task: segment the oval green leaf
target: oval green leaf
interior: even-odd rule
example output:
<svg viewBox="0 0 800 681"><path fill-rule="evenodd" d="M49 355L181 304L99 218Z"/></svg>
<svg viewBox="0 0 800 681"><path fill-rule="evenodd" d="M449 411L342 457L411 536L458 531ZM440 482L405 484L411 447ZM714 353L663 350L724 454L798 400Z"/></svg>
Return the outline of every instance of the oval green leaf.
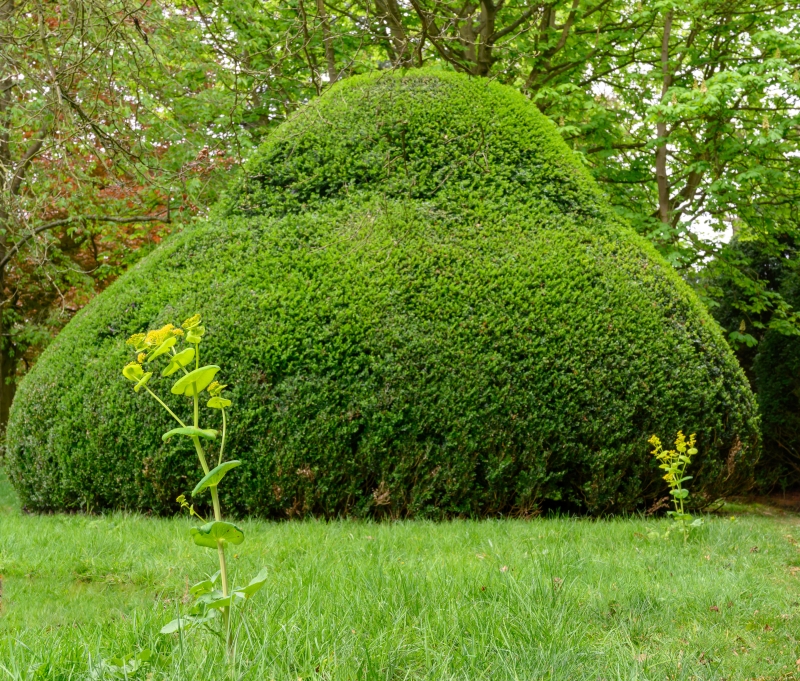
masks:
<svg viewBox="0 0 800 681"><path fill-rule="evenodd" d="M212 440L216 439L217 431L213 429L201 429L190 426L173 429L162 435L162 440L166 442L174 435L183 435L191 437L201 437Z"/></svg>
<svg viewBox="0 0 800 681"><path fill-rule="evenodd" d="M161 375L165 377L173 374L182 368L184 368L189 365L194 358L195 354L195 348L186 348L170 358L170 362L167 367L163 370Z"/></svg>
<svg viewBox="0 0 800 681"><path fill-rule="evenodd" d="M214 585L221 573L218 571L213 576L194 585L189 589L189 593L193 596L198 597L204 594L212 592L214 589Z"/></svg>
<svg viewBox="0 0 800 681"><path fill-rule="evenodd" d="M139 381L134 387L135 392L139 392L141 388L145 386L151 378L153 374L152 372L146 372Z"/></svg>
<svg viewBox="0 0 800 681"><path fill-rule="evenodd" d="M180 630L187 631L192 628L210 621L215 618L218 614L217 610L213 610L202 616L186 616L173 620L160 629L160 633L166 635L176 633Z"/></svg>
<svg viewBox="0 0 800 681"><path fill-rule="evenodd" d="M196 545L211 548L217 548L217 541L219 540L236 545L241 544L244 540L244 535L241 529L231 523L223 521L214 521L197 528L191 528L191 535Z"/></svg>
<svg viewBox="0 0 800 681"><path fill-rule="evenodd" d="M229 407L232 404L230 400L218 396L214 396L207 402L207 407L215 409L221 409Z"/></svg>
<svg viewBox="0 0 800 681"><path fill-rule="evenodd" d="M209 472L197 485L192 492L192 496L195 496L207 488L218 485L228 471L240 465L242 463L238 460L233 460L219 465Z"/></svg>
<svg viewBox="0 0 800 681"><path fill-rule="evenodd" d="M267 580L268 571L266 567L258 573L256 577L252 579L246 587L235 588L234 592L238 595L248 598L261 589Z"/></svg>
<svg viewBox="0 0 800 681"><path fill-rule="evenodd" d="M197 327L190 328L187 332L186 341L189 343L196 344L200 343L205 332L204 326L195 326Z"/></svg>
<svg viewBox="0 0 800 681"><path fill-rule="evenodd" d="M149 362L158 357L168 352L170 348L174 346L177 341L176 337L172 336L164 341L154 350L148 355L145 361Z"/></svg>
<svg viewBox="0 0 800 681"><path fill-rule="evenodd" d="M172 394L192 396L195 394L195 389L198 394L208 386L213 380L220 367L215 365L207 365L191 372L183 376L172 386L171 390Z"/></svg>
<svg viewBox="0 0 800 681"><path fill-rule="evenodd" d="M205 606L208 610L215 609L220 609L231 606L232 594L226 597L221 595L216 598L210 600L206 602Z"/></svg>

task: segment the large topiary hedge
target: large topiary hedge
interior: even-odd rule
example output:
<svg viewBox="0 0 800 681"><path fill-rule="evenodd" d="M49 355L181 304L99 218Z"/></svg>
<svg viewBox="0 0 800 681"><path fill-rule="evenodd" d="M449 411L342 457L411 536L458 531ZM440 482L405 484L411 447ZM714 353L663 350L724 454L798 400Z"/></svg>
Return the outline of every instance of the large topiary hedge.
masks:
<svg viewBox="0 0 800 681"><path fill-rule="evenodd" d="M30 509L130 508L172 512L175 496L194 485L194 451L184 442L162 443L160 434L170 426L159 406L132 392L119 370L128 357L123 342L130 334L201 312L206 321L205 357L221 365L234 396L230 456L244 460L225 505L275 518L307 513L421 515L522 513L553 505L596 513L641 508L666 492L645 440L654 432L667 439L680 428L697 432L701 453L694 468L693 488L710 496L735 489L750 478L758 446L757 417L751 390L718 329L691 291L646 243L615 219L593 183L550 124L524 97L504 86L448 73L418 71L357 78L339 84L278 129L250 163L224 203L223 215L176 235L102 294L67 326L19 387L8 430L8 470L23 500Z"/></svg>

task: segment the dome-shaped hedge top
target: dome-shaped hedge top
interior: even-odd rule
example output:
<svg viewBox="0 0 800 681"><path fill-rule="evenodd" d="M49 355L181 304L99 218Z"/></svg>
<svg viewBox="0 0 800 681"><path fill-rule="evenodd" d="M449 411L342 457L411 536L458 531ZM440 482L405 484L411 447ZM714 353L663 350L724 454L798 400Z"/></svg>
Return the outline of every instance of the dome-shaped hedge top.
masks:
<svg viewBox="0 0 800 681"><path fill-rule="evenodd" d="M393 72L357 77L340 83L323 97L313 101L280 128L266 141L245 168L242 181L231 191L228 202L230 212L244 215L273 214L305 210L327 200L363 194L429 200L475 210L482 204L524 203L550 205L557 211L596 212L600 199L596 188L550 122L517 91L493 82L440 71L422 70L401 74Z"/></svg>
<svg viewBox="0 0 800 681"><path fill-rule="evenodd" d="M646 440L654 433L666 440L680 428L697 433L699 454L692 463L692 490L697 500L733 491L749 478L759 448L753 393L717 326L688 287L652 248L617 219L550 123L524 97L504 86L442 72L416 71L358 78L338 84L275 131L251 161L216 217L175 235L100 295L68 324L19 387L8 427L7 468L26 506L38 509L121 508L175 512L174 498L197 484L192 448L177 438L162 443L161 434L172 427L161 408L146 395L134 393L119 371L128 359L125 338L202 312L205 326L203 361L219 366L232 400L225 456L243 461L225 492L227 508L281 518L303 514L414 515L529 513L550 505L597 513L644 508L667 492ZM186 405L155 376L148 385L185 413Z"/></svg>

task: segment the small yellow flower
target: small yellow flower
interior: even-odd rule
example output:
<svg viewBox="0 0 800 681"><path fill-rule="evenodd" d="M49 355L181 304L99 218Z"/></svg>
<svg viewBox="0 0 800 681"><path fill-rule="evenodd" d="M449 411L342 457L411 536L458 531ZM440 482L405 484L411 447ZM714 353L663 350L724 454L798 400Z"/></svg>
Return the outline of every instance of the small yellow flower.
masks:
<svg viewBox="0 0 800 681"><path fill-rule="evenodd" d="M181 325L182 328L187 330L198 326L201 320L201 314L196 314L191 317L185 320Z"/></svg>
<svg viewBox="0 0 800 681"><path fill-rule="evenodd" d="M124 367L122 372L125 377L133 382L137 382L143 377L144 373L142 366L137 362L131 362Z"/></svg>
<svg viewBox="0 0 800 681"><path fill-rule="evenodd" d="M214 381L208 386L207 391L213 396L219 396L221 393L227 386L219 383L218 381Z"/></svg>
<svg viewBox="0 0 800 681"><path fill-rule="evenodd" d="M138 333L133 335L126 341L126 345L130 345L137 351L142 347L145 341L146 335L143 333Z"/></svg>
<svg viewBox="0 0 800 681"><path fill-rule="evenodd" d="M143 364L146 358L146 353L142 352L137 355L137 361L141 364Z"/></svg>
<svg viewBox="0 0 800 681"><path fill-rule="evenodd" d="M166 339L173 335L174 325L170 323L159 329L149 331L145 338L145 344L150 347L157 347Z"/></svg>

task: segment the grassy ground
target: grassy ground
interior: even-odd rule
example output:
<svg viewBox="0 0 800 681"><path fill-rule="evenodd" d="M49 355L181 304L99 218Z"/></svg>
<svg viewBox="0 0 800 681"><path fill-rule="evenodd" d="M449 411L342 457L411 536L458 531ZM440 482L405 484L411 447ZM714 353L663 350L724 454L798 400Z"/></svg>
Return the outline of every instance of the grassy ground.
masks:
<svg viewBox="0 0 800 681"><path fill-rule="evenodd" d="M641 519L598 521L557 518L520 521L373 524L345 522L241 523L248 538L231 559L241 584L267 565L271 581L236 617L239 665L231 674L240 679L551 679L626 679L800 679L800 517L777 513L711 518L685 549L676 535L667 540L647 538L651 531L664 529L666 521ZM220 679L228 677L222 645L210 634L190 632L181 639L156 633L184 604L187 586L214 570L215 555L189 544L187 519L163 520L122 514L100 517L22 515L5 481L0 478L0 571L3 575L0 617L0 679L54 679L115 678L103 660L149 648L160 656L128 679Z"/></svg>

